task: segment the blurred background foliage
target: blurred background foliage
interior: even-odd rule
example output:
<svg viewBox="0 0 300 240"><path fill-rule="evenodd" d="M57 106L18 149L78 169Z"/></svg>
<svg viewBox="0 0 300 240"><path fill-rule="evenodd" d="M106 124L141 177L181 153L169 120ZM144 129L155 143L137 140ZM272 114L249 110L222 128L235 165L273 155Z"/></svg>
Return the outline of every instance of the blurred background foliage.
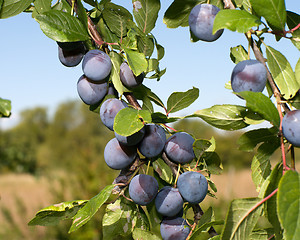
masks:
<svg viewBox="0 0 300 240"><path fill-rule="evenodd" d="M37 211L51 204L78 199L89 199L96 195L105 185L110 184L119 172L111 169L106 165L103 156L104 147L109 140L114 137L113 133L102 124L98 114L90 112L87 106L78 101L69 101L59 105L52 117L46 108L40 107L23 111L18 125L10 129L0 131L0 223L3 223L0 232L0 239L102 239L101 232L101 220L103 209L98 212L88 224L75 233L67 234L71 222L67 221L58 226L48 227L28 227L27 224ZM250 169L253 153L246 153L238 150L237 141L242 132L228 132L216 130L200 120L182 120L171 126L178 130L183 130L191 134L198 139L216 139L216 151L219 155L223 163L224 173L234 170L241 171L246 168ZM224 219L227 208L222 201L213 202L209 201L208 205L214 205L216 218ZM36 184L30 187L26 188L28 182ZM218 189L225 186L216 184ZM37 191L42 196L36 197Z"/></svg>

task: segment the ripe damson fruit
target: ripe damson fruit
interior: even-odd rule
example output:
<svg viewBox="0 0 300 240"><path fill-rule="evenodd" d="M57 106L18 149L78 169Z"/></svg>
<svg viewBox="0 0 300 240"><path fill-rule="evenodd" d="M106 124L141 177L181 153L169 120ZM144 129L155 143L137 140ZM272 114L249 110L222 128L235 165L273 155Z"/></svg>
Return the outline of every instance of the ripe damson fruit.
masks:
<svg viewBox="0 0 300 240"><path fill-rule="evenodd" d="M157 194L159 189L159 186L157 180L152 176L144 174L139 174L134 177L131 181L129 185L129 194L131 198L135 203L143 206L148 204L153 201Z"/></svg>
<svg viewBox="0 0 300 240"><path fill-rule="evenodd" d="M145 133L145 129L143 127L142 129L132 135L128 136L125 137L125 136L120 135L115 132L115 136L119 142L120 142L124 145L131 146L137 145L143 138Z"/></svg>
<svg viewBox="0 0 300 240"><path fill-rule="evenodd" d="M105 100L102 104L100 108L100 117L104 125L108 128L113 131L114 119L117 113L122 109L128 106L127 105L127 104L121 100L115 98L112 98Z"/></svg>
<svg viewBox="0 0 300 240"><path fill-rule="evenodd" d="M194 138L192 136L185 132L178 132L169 137L165 145L164 150L169 159L177 163L184 164L192 161L195 157L193 149Z"/></svg>
<svg viewBox="0 0 300 240"><path fill-rule="evenodd" d="M123 85L128 88L133 88L138 86L142 84L144 78L144 74L143 73L138 76L135 76L129 66L126 62L123 62L120 67L120 79Z"/></svg>
<svg viewBox="0 0 300 240"><path fill-rule="evenodd" d="M154 124L146 124L144 128L145 128L145 134L142 140L138 145L139 150L142 155L148 158L152 158L158 156L163 150L166 140L166 135L164 130L161 126Z"/></svg>
<svg viewBox="0 0 300 240"><path fill-rule="evenodd" d="M69 67L74 67L78 65L81 61L83 58L85 54L85 47L83 43L84 42L57 42L58 46L58 57L60 61L64 66Z"/></svg>
<svg viewBox="0 0 300 240"><path fill-rule="evenodd" d="M189 172L185 172L179 176L177 183L177 186L180 193L184 200L190 203L196 204L202 202L206 195L207 195L208 189L208 184L207 180L202 174L198 172L188 171Z"/></svg>
<svg viewBox="0 0 300 240"><path fill-rule="evenodd" d="M176 217L178 218L169 219L165 219L161 222L160 227L160 232L163 240L185 240L191 231L185 219L184 219L180 217Z"/></svg>
<svg viewBox="0 0 300 240"><path fill-rule="evenodd" d="M157 212L164 216L171 217L172 217L178 214L181 210L183 206L184 201L177 188L174 188L170 186L164 186L158 193L155 199L155 204Z"/></svg>
<svg viewBox="0 0 300 240"><path fill-rule="evenodd" d="M297 147L300 147L300 110L292 110L294 111L289 111L289 112L285 114L282 120L282 131L285 138L292 144Z"/></svg>
<svg viewBox="0 0 300 240"><path fill-rule="evenodd" d="M258 92L262 92L266 85L267 78L267 74L265 66L260 62L257 60L252 59L250 60L245 60L238 63L234 68L232 72L231 79L231 86L233 91L236 92L249 91Z"/></svg>
<svg viewBox="0 0 300 240"><path fill-rule="evenodd" d="M105 147L104 152L104 158L106 163L109 167L113 169L120 170L125 168L129 166L135 159L137 155L137 151L135 147L125 146L120 143L119 142L116 138L114 138L109 141Z"/></svg>
<svg viewBox="0 0 300 240"><path fill-rule="evenodd" d="M85 55L82 62L82 69L85 75L90 79L94 81L102 81L106 80L111 71L112 65L110 57L104 52L100 50L96 49L95 49L88 51Z"/></svg>
<svg viewBox="0 0 300 240"><path fill-rule="evenodd" d="M209 4L197 4L191 11L188 19L189 23L190 31L199 39L203 41L211 42L217 40L222 34L224 30L222 29L218 30L215 34L212 34L213 25L215 18L216 14L221 10L219 8L213 5Z"/></svg>
<svg viewBox="0 0 300 240"><path fill-rule="evenodd" d="M92 82L85 76L83 74L79 79L77 83L77 91L80 97L84 103L88 105L92 105L97 103L101 101L106 95L108 90L108 86L107 82L102 83Z"/></svg>

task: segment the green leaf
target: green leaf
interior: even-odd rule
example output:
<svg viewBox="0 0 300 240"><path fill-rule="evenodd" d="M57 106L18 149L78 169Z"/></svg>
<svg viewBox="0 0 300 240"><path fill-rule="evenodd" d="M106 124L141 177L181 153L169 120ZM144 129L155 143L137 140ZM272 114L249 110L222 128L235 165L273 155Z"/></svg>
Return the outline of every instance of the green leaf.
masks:
<svg viewBox="0 0 300 240"><path fill-rule="evenodd" d="M151 114L149 111L145 110L139 110L132 108L128 107L119 111L115 117L114 122L114 131L118 134L124 136L129 136L133 134L143 128L145 123L150 123L152 119L151 118Z"/></svg>
<svg viewBox="0 0 300 240"><path fill-rule="evenodd" d="M78 229L88 222L94 215L103 204L107 201L111 194L113 189L114 189L115 185L108 185L99 193L88 201L83 208L81 208L73 218L73 221L71 226L69 230L69 234L70 233Z"/></svg>
<svg viewBox="0 0 300 240"><path fill-rule="evenodd" d="M84 41L90 39L87 31L84 27L82 23L75 17L65 12L60 11L56 10L50 10L52 11L45 12L36 16L36 20L40 25L40 27L46 36L56 41L63 42Z"/></svg>
<svg viewBox="0 0 300 240"><path fill-rule="evenodd" d="M162 59L164 56L165 52L164 47L159 44L156 44L157 54L157 59L158 61Z"/></svg>
<svg viewBox="0 0 300 240"><path fill-rule="evenodd" d="M168 165L160 158L158 158L158 159L152 162L153 169L154 169L157 174L158 174L161 179L170 184L171 184L173 180L173 176L172 171Z"/></svg>
<svg viewBox="0 0 300 240"><path fill-rule="evenodd" d="M227 10L223 10L219 11L215 18L213 28L213 34L215 34L218 30L226 28L232 31L236 31L241 33L245 33L247 32L253 27L259 26L261 24L260 20L257 16L253 15L246 11L242 10L238 10L226 9Z"/></svg>
<svg viewBox="0 0 300 240"><path fill-rule="evenodd" d="M135 75L137 76L141 74L142 73L147 71L148 63L146 59L144 54L130 49L125 48L124 50L126 54L126 58L129 65L134 74Z"/></svg>
<svg viewBox="0 0 300 240"><path fill-rule="evenodd" d="M278 51L269 46L266 46L267 61L270 71L275 82L284 98L288 100L289 99L293 97L299 89L300 85L297 81L295 77L295 75L292 68L290 64L287 60L284 55L283 55Z"/></svg>
<svg viewBox="0 0 300 240"><path fill-rule="evenodd" d="M201 1L187 0L174 0L173 2L166 11L163 18L163 22L165 23L168 28L178 28L179 26L183 27L187 27L188 25L188 19L191 11L194 6L198 4L206 2L205 0Z"/></svg>
<svg viewBox="0 0 300 240"><path fill-rule="evenodd" d="M40 13L41 13L51 10L51 2L53 1L49 0L35 0L34 3L35 8L39 14Z"/></svg>
<svg viewBox="0 0 300 240"><path fill-rule="evenodd" d="M102 17L98 22L97 25L98 28L101 36L105 42L110 43L117 43L119 40L118 36L111 31L105 23ZM114 48L119 48L119 46L111 45Z"/></svg>
<svg viewBox="0 0 300 240"><path fill-rule="evenodd" d="M80 209L86 204L87 200L75 200L77 201L72 201L64 202L57 204L44 208L37 212L36 216L27 224L30 226L38 225L43 226L51 226L60 224L60 221L63 220L71 219L78 211Z"/></svg>
<svg viewBox="0 0 300 240"><path fill-rule="evenodd" d="M199 96L199 89L194 87L191 89L185 92L175 92L170 95L167 101L167 112L169 113L173 113L183 109L191 105Z"/></svg>
<svg viewBox="0 0 300 240"><path fill-rule="evenodd" d="M248 126L248 125L244 120L245 115L248 110L246 107L235 105L226 104L222 105L215 105L209 108L196 111L193 115L186 117L199 117L209 124L217 128L219 128L225 130L236 130L244 128Z"/></svg>
<svg viewBox="0 0 300 240"><path fill-rule="evenodd" d="M300 177L299 173L295 171L289 170L283 176L280 181L277 196L277 206L278 216L281 224L284 230L284 235L285 239L292 240L297 240L300 235Z"/></svg>
<svg viewBox="0 0 300 240"><path fill-rule="evenodd" d="M203 233L203 231L208 231L208 229L212 226L217 225L221 225L225 222L223 220L219 221L215 221L214 214L211 206L206 211L201 217L200 220L197 225L200 227L196 228L192 235L190 239L193 240L197 240Z"/></svg>
<svg viewBox="0 0 300 240"><path fill-rule="evenodd" d="M11 113L11 101L9 100L0 98L0 117L9 117Z"/></svg>
<svg viewBox="0 0 300 240"><path fill-rule="evenodd" d="M127 9L123 7L110 2L109 2L105 4L105 7L103 11L102 10L103 17L109 29L119 37L127 36L126 35L129 27L128 25L130 21L133 21L133 18L131 14Z"/></svg>
<svg viewBox="0 0 300 240"><path fill-rule="evenodd" d="M283 239L282 235L282 231L278 218L276 197L277 193L276 194L266 201L264 205L264 211L267 218L272 225L275 232L276 238L277 239ZM283 173L283 167L281 163L280 163L275 166L270 175L269 184L264 194L264 198L265 198L271 194L275 189L277 189L278 185Z"/></svg>
<svg viewBox="0 0 300 240"><path fill-rule="evenodd" d="M300 15L296 13L288 11L287 12L287 24L289 29L293 29L294 28L299 24L300 20ZM297 30L293 31L291 40L294 45L300 50L300 29L298 28Z"/></svg>
<svg viewBox="0 0 300 240"><path fill-rule="evenodd" d="M300 87L300 58L299 58L296 64L295 69L295 74L296 80L298 83Z"/></svg>
<svg viewBox="0 0 300 240"><path fill-rule="evenodd" d="M253 150L259 143L268 142L274 142L278 137L278 130L275 128L261 128L259 129L251 130L245 133L239 138L237 142L239 145L239 150L246 151L253 151Z"/></svg>
<svg viewBox="0 0 300 240"><path fill-rule="evenodd" d="M2 7L0 9L0 19L3 19L11 17L17 15L22 12L27 8L28 8L33 1L34 0L4 0L2 4L1 3Z"/></svg>
<svg viewBox="0 0 300 240"><path fill-rule="evenodd" d="M256 186L258 193L263 183L267 178L270 175L271 171L270 156L277 150L280 145L280 143L279 139L275 142L266 142L261 145L258 149L257 152L252 161L251 167L252 173L252 179L254 183Z"/></svg>
<svg viewBox="0 0 300 240"><path fill-rule="evenodd" d="M120 79L120 67L123 61L123 60L120 55L116 52L115 51L111 51L109 54L112 64L111 77L113 84L115 88L121 96L124 92L129 92L129 90L124 87Z"/></svg>
<svg viewBox="0 0 300 240"><path fill-rule="evenodd" d="M102 221L103 231L103 239L132 239L128 237L130 235L134 227L141 228L145 230L149 230L149 223L146 216L139 209L135 204L123 198L119 198L113 203L107 205ZM123 238L127 237L129 238Z"/></svg>
<svg viewBox="0 0 300 240"><path fill-rule="evenodd" d="M265 18L270 27L274 30L285 30L286 16L285 1L283 0L250 0L252 7L257 15Z"/></svg>
<svg viewBox="0 0 300 240"><path fill-rule="evenodd" d="M277 108L275 106L269 98L260 92L259 92L243 91L245 92L240 92L238 93L242 98L246 100L246 106L254 112L258 113L259 115L272 124L278 128L280 123L280 119Z"/></svg>
<svg viewBox="0 0 300 240"><path fill-rule="evenodd" d="M156 94L152 92L150 88L149 88L144 85L142 85L133 89L133 93L136 98L144 101L145 98L148 98L153 102L159 106L165 109L165 107L162 101Z"/></svg>
<svg viewBox="0 0 300 240"><path fill-rule="evenodd" d="M273 233L272 229L257 229L259 230L254 230L251 234L249 240L267 240L271 239L268 237L273 235Z"/></svg>
<svg viewBox="0 0 300 240"><path fill-rule="evenodd" d="M262 205L258 206L251 212L252 208L258 203L262 200L258 198L250 198L248 199L237 199L232 201L227 214L225 224L221 237L222 240L241 240L248 239L252 231L256 224L258 219L261 214L262 210Z"/></svg>
<svg viewBox="0 0 300 240"><path fill-rule="evenodd" d="M150 33L153 28L155 27L155 23L158 17L158 13L160 9L160 0L132 0L133 6L133 14L136 22L139 28L145 33Z"/></svg>
<svg viewBox="0 0 300 240"><path fill-rule="evenodd" d="M197 139L193 144L193 149L196 159L199 159L203 154L212 144L210 141L201 139Z"/></svg>
<svg viewBox="0 0 300 240"><path fill-rule="evenodd" d="M244 47L241 45L236 46L238 47L234 47L230 48L230 57L232 61L236 64L242 61L249 59L248 56L248 54Z"/></svg>
<svg viewBox="0 0 300 240"><path fill-rule="evenodd" d="M153 124L154 123L160 123L162 124L175 122L181 118L175 117L168 117L164 114L160 112L155 112L151 114Z"/></svg>
<svg viewBox="0 0 300 240"><path fill-rule="evenodd" d="M132 236L134 240L140 240L144 239L151 240L158 240L162 239L155 234L149 231L141 229L142 228L134 228L133 233L132 231Z"/></svg>

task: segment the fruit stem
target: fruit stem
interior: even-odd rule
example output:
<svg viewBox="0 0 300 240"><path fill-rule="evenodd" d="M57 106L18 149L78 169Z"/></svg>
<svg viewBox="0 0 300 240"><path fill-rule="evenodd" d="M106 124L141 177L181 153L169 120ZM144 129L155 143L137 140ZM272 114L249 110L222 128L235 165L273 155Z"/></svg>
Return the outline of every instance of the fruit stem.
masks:
<svg viewBox="0 0 300 240"><path fill-rule="evenodd" d="M148 160L147 168L146 170L146 174L147 176L149 171L151 160Z"/></svg>
<svg viewBox="0 0 300 240"><path fill-rule="evenodd" d="M174 188L176 188L178 178L180 174L180 172L181 164L178 164L178 167L176 176L174 184Z"/></svg>
<svg viewBox="0 0 300 240"><path fill-rule="evenodd" d="M165 127L170 129L175 132L177 132L177 130L165 124L163 124Z"/></svg>
<svg viewBox="0 0 300 240"><path fill-rule="evenodd" d="M286 170L290 170L291 169L287 166L286 162L286 158L284 142L282 130L282 120L283 118L280 105L281 104L277 103L277 107L280 118L279 135L281 144L280 148L281 148L282 157L283 167L283 174Z"/></svg>

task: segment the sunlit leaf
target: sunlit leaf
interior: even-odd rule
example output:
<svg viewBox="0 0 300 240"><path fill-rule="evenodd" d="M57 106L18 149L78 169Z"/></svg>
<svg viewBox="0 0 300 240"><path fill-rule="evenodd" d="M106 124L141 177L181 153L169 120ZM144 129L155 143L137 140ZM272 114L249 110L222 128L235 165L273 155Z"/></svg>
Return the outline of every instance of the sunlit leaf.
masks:
<svg viewBox="0 0 300 240"><path fill-rule="evenodd" d="M232 201L227 214L224 227L221 236L221 240L241 240L248 239L252 231L256 224L258 219L261 214L262 210L262 205L257 207L252 210L252 208L262 199L256 198L251 198L247 199L236 199Z"/></svg>
<svg viewBox="0 0 300 240"><path fill-rule="evenodd" d="M75 17L65 12L60 11L56 10L50 10L52 11L45 12L36 16L36 19L45 35L52 39L56 41L62 42L83 41L90 39L88 33L83 24Z"/></svg>
<svg viewBox="0 0 300 240"><path fill-rule="evenodd" d="M284 97L285 99L289 99L293 97L296 93L299 90L300 86L295 77L294 71L293 70L290 64L284 55L280 53L280 52L269 46L266 46L266 51L268 62L267 62L273 78L281 93Z"/></svg>
<svg viewBox="0 0 300 240"><path fill-rule="evenodd" d="M1 5L0 12L0 19L3 19L11 17L16 15L24 11L33 1L34 0L4 0Z"/></svg>
<svg viewBox="0 0 300 240"><path fill-rule="evenodd" d="M137 132L143 128L145 123L150 123L151 121L151 115L149 111L145 110L139 110L132 108L128 107L119 111L115 117L114 122L114 131L118 134L124 136L129 136Z"/></svg>
<svg viewBox="0 0 300 240"><path fill-rule="evenodd" d="M298 172L290 170L285 173L279 182L279 186L277 196L277 206L278 216L281 224L284 230L284 235L285 239L292 240L297 240L300 235L300 176Z"/></svg>
<svg viewBox="0 0 300 240"><path fill-rule="evenodd" d="M132 0L133 6L133 14L137 24L141 30L145 33L150 33L150 31L154 28L155 24L156 21L158 17L158 13L160 9L160 1L158 0Z"/></svg>
<svg viewBox="0 0 300 240"><path fill-rule="evenodd" d="M194 87L193 88L185 92L175 92L170 95L167 101L167 112L169 113L173 113L183 109L189 106L198 98L199 94L199 89Z"/></svg>
<svg viewBox="0 0 300 240"><path fill-rule="evenodd" d="M275 106L269 98L260 92L257 92L245 91L243 92L239 92L238 95L239 95L246 100L246 106L254 112L258 113L264 119L268 121L272 124L278 128L279 128L280 120L277 108Z"/></svg>
<svg viewBox="0 0 300 240"><path fill-rule="evenodd" d="M237 10L225 9L227 10L223 10L219 11L215 18L214 23L213 30L213 34L215 34L218 30L226 28L232 31L236 31L241 33L245 33L251 29L253 27L259 26L261 24L260 20L257 16L253 15L246 11L242 10Z"/></svg>
<svg viewBox="0 0 300 240"><path fill-rule="evenodd" d="M286 16L285 1L283 0L250 0L252 7L257 15L265 18L270 27L274 30L285 30Z"/></svg>
<svg viewBox="0 0 300 240"><path fill-rule="evenodd" d="M38 211L36 215L36 216L27 224L31 226L35 225L46 226L51 226L60 224L60 221L65 220L72 219L72 218L78 211L80 209L86 204L87 200L76 200L74 201L64 202L47 207Z"/></svg>
<svg viewBox="0 0 300 240"><path fill-rule="evenodd" d="M9 117L11 113L11 101L9 100L0 98L0 117Z"/></svg>
<svg viewBox="0 0 300 240"><path fill-rule="evenodd" d="M73 221L71 226L69 230L69 234L70 233L78 229L88 222L94 215L98 210L107 200L110 196L115 185L107 185L102 191L88 201L83 208L81 208L73 218Z"/></svg>

